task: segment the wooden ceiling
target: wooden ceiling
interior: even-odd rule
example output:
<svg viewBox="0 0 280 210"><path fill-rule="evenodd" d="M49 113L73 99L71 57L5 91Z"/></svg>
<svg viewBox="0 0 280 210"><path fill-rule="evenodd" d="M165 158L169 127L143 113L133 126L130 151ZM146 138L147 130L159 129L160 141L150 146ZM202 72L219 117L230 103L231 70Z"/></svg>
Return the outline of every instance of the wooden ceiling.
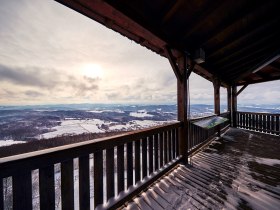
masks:
<svg viewBox="0 0 280 210"><path fill-rule="evenodd" d="M276 0L179 0L96 0L90 1L86 0L56 0L59 2L87 16L116 31L155 52L163 56L167 57L166 46L172 49L174 57L178 57L185 53L192 57L196 49L203 48L206 54L206 59L204 63L199 65L195 65L194 71L209 80L213 80L213 77L218 77L224 85L242 85L275 80L280 78L280 1Z"/></svg>

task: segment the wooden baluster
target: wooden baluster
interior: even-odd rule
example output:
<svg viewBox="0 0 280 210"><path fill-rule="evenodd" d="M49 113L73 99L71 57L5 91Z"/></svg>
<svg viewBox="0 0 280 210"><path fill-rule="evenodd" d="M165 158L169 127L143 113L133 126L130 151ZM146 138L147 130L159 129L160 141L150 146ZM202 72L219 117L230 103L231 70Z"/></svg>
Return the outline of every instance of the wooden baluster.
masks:
<svg viewBox="0 0 280 210"><path fill-rule="evenodd" d="M139 180L140 182L141 176L140 160L140 140L136 140L135 143L135 185Z"/></svg>
<svg viewBox="0 0 280 210"><path fill-rule="evenodd" d="M194 136L194 130L193 129L194 127L192 123L189 123L190 129L189 128L190 134L188 144L188 151L191 150L192 146L192 144Z"/></svg>
<svg viewBox="0 0 280 210"><path fill-rule="evenodd" d="M239 113L240 117L240 121L239 126L241 129L243 126L243 114L241 113Z"/></svg>
<svg viewBox="0 0 280 210"><path fill-rule="evenodd" d="M194 146L198 145L201 141L199 138L199 127L197 126L195 126L195 139Z"/></svg>
<svg viewBox="0 0 280 210"><path fill-rule="evenodd" d="M252 129L251 122L251 114L248 114L248 128L251 129Z"/></svg>
<svg viewBox="0 0 280 210"><path fill-rule="evenodd" d="M127 161L127 189L131 186L133 185L133 142L129 142L128 144L127 142L127 159L126 157Z"/></svg>
<svg viewBox="0 0 280 210"><path fill-rule="evenodd" d="M245 124L246 120L245 118L245 114L242 114L242 128L245 128Z"/></svg>
<svg viewBox="0 0 280 210"><path fill-rule="evenodd" d="M55 208L55 191L54 172L54 166L52 165L50 166L49 166L42 168L39 169L39 184L40 204L40 210L54 210Z"/></svg>
<svg viewBox="0 0 280 210"><path fill-rule="evenodd" d="M267 133L270 133L270 129L271 131L270 126L271 128L270 123L270 115L266 115L266 119L268 119L266 121Z"/></svg>
<svg viewBox="0 0 280 210"><path fill-rule="evenodd" d="M172 159L175 159L176 155L175 152L176 154L175 149L176 151L175 138L175 129L172 129Z"/></svg>
<svg viewBox="0 0 280 210"><path fill-rule="evenodd" d="M274 134L275 134L275 117L273 116L271 116L271 133Z"/></svg>
<svg viewBox="0 0 280 210"><path fill-rule="evenodd" d="M252 116L252 124L253 130L256 130L256 117L255 119L256 115L254 113Z"/></svg>
<svg viewBox="0 0 280 210"><path fill-rule="evenodd" d="M260 117L260 123L261 131L264 131L264 126L263 119L263 115L258 116Z"/></svg>
<svg viewBox="0 0 280 210"><path fill-rule="evenodd" d="M70 210L74 209L74 186L73 167L73 161L72 159L61 163L61 191L62 209L65 210Z"/></svg>
<svg viewBox="0 0 280 210"><path fill-rule="evenodd" d="M155 169L153 170L157 171L158 169L158 164L159 166L158 162L159 164L158 150L159 134L155 134L154 137L154 167Z"/></svg>
<svg viewBox="0 0 280 210"><path fill-rule="evenodd" d="M245 128L248 129L248 114L246 112L245 117Z"/></svg>
<svg viewBox="0 0 280 210"><path fill-rule="evenodd" d="M149 174L152 174L153 172L153 137L152 135L147 138L149 138L148 143L149 141Z"/></svg>
<svg viewBox="0 0 280 210"><path fill-rule="evenodd" d="M117 168L118 182L117 187L118 185L118 194L123 191L124 191L124 145L121 145L117 147Z"/></svg>
<svg viewBox="0 0 280 210"><path fill-rule="evenodd" d="M107 201L111 198L115 196L115 187L114 174L115 170L114 163L114 147L107 149L106 150L106 185L107 197Z"/></svg>
<svg viewBox="0 0 280 210"><path fill-rule="evenodd" d="M169 130L168 133L168 161L169 163L172 159L172 141L171 130Z"/></svg>
<svg viewBox="0 0 280 210"><path fill-rule="evenodd" d="M237 116L237 127L240 127L240 113L238 111Z"/></svg>
<svg viewBox="0 0 280 210"><path fill-rule="evenodd" d="M167 132L164 132L164 164L166 164L168 160L167 157L167 150L168 152L167 147L167 140L168 136L167 138Z"/></svg>
<svg viewBox="0 0 280 210"><path fill-rule="evenodd" d="M179 132L179 128L176 128L175 133L175 141L176 153L176 157L180 156L179 155L179 141L178 136Z"/></svg>
<svg viewBox="0 0 280 210"><path fill-rule="evenodd" d="M164 140L162 131L159 135L159 140L160 148L159 153L160 151L160 161L159 163L160 169L163 165L163 147L164 141L163 143Z"/></svg>
<svg viewBox="0 0 280 210"><path fill-rule="evenodd" d="M94 153L94 207L95 209L98 205L103 204L103 151L101 150Z"/></svg>
<svg viewBox="0 0 280 210"><path fill-rule="evenodd" d="M280 116L276 116L276 124L275 128L276 126L276 130L278 133L276 134L280 135L280 120L279 122Z"/></svg>
<svg viewBox="0 0 280 210"><path fill-rule="evenodd" d="M263 115L263 130L266 134L267 130L267 120L266 115Z"/></svg>
<svg viewBox="0 0 280 210"><path fill-rule="evenodd" d="M23 210L21 209L28 210L32 210L32 182L31 171L19 171L12 177L13 197L13 210Z"/></svg>
<svg viewBox="0 0 280 210"><path fill-rule="evenodd" d="M258 129L259 123L258 119L259 120L258 114L255 114L255 124L256 132Z"/></svg>
<svg viewBox="0 0 280 210"><path fill-rule="evenodd" d="M89 167L89 155L87 155L79 157L79 203L80 209L90 210L90 186Z"/></svg>
<svg viewBox="0 0 280 210"><path fill-rule="evenodd" d="M1 176L0 179L0 210L4 210L4 202L3 187L3 180Z"/></svg>
<svg viewBox="0 0 280 210"><path fill-rule="evenodd" d="M143 138L142 141L142 179L147 176L147 138Z"/></svg>

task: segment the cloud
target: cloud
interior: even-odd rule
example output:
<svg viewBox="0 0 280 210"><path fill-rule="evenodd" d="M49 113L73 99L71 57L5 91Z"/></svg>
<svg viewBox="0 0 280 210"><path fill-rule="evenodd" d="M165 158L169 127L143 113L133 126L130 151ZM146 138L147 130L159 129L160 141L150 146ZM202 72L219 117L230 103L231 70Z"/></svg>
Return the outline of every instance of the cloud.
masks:
<svg viewBox="0 0 280 210"><path fill-rule="evenodd" d="M0 64L0 81L5 82L10 82L17 85L30 86L42 87L46 87L50 88L54 86L56 82L53 78L53 76L51 75L46 75L49 77L45 77L38 68L22 68L7 66Z"/></svg>
<svg viewBox="0 0 280 210"><path fill-rule="evenodd" d="M29 97L33 97L31 98L36 97L40 97L44 96L44 94L40 92L29 90L30 91L25 91L24 94Z"/></svg>

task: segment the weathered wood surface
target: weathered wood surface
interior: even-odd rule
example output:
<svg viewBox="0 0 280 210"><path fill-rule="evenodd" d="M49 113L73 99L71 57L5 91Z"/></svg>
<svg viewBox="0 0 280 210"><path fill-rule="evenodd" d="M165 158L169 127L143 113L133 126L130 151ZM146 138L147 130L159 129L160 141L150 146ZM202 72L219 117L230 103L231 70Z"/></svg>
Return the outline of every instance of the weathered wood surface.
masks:
<svg viewBox="0 0 280 210"><path fill-rule="evenodd" d="M89 167L89 155L84 155L86 156L79 157L79 203L80 209L90 210L90 179L89 175L90 171ZM107 178L107 182L109 183L108 180ZM106 159L107 161L107 158ZM111 188L111 185L110 186Z"/></svg>
<svg viewBox="0 0 280 210"><path fill-rule="evenodd" d="M126 209L133 205L133 209L159 209L256 209L267 209L278 210L280 203L280 193L279 189L280 181L280 174L279 167L264 161L274 159L272 160L280 162L279 139L275 136L269 136L265 134L260 134L235 128L231 128L224 134L220 140L216 140L202 150L191 157L191 161L189 165L179 165L135 198L128 202L130 206L123 206L122 209Z"/></svg>
<svg viewBox="0 0 280 210"><path fill-rule="evenodd" d="M179 128L182 124L179 122L166 125L159 126L152 128L145 129L138 131L134 131L123 134L118 135L111 137L102 138L73 144L69 145L61 146L44 150L17 155L9 157L0 158L0 177L7 177L17 173L18 170L34 170L42 167L42 164L46 165L51 165L72 159L86 154L90 154L100 150L104 150L108 147L112 145L116 146L123 145L127 143L135 141L138 139L145 138L150 135L156 134L168 130L175 128Z"/></svg>
<svg viewBox="0 0 280 210"><path fill-rule="evenodd" d="M177 134L182 123L176 123L140 131L136 131L114 137L105 138L36 152L0 159L0 177L2 181L4 177L12 176L13 184L13 202L14 209L32 209L32 191L31 174L32 170L39 169L39 177L40 209L56 209L55 198L56 192L61 191L61 205L62 209L74 209L74 205L77 201L81 209L89 209L93 207L90 204L90 176L93 176L93 185L94 207L115 208L121 205L131 197L138 193L162 175L181 160L178 153L178 141ZM79 176L79 196L74 199L74 170L78 172ZM55 180L57 176L61 178L61 186L55 186ZM115 168L117 168L117 183L115 184ZM53 170L55 165L60 164L60 171L56 166L56 171ZM103 173L107 177L104 184ZM115 194L115 185L117 188L117 194ZM24 194L20 193L23 189L26 193ZM115 148L118 154L115 157ZM1 199L5 198L1 193ZM126 195L117 197L119 194ZM129 193L124 191L128 189ZM109 204L105 203L110 200ZM89 169L92 167L93 171Z"/></svg>

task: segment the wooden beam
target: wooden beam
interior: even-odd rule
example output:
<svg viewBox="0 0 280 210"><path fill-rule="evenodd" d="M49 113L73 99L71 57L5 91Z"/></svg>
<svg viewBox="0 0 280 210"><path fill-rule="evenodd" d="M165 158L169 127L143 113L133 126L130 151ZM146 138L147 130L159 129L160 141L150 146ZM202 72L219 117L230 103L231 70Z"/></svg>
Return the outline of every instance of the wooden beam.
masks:
<svg viewBox="0 0 280 210"><path fill-rule="evenodd" d="M231 125L232 108L232 91L231 87L228 87L227 90L227 110L230 114L229 115L229 121Z"/></svg>
<svg viewBox="0 0 280 210"><path fill-rule="evenodd" d="M183 81L182 74L177 64L176 58L173 55L171 50L169 46L167 46L165 47L166 53L166 54L171 65L177 79L178 80L181 82Z"/></svg>
<svg viewBox="0 0 280 210"><path fill-rule="evenodd" d="M239 79L240 80L244 78L250 74L253 73L255 73L260 70L264 67L268 65L279 58L280 58L280 54L278 52L274 54L275 55L270 56L266 59L262 61L256 66L254 67L256 68L251 68L245 72L243 73L235 79L236 84L237 83Z"/></svg>
<svg viewBox="0 0 280 210"><path fill-rule="evenodd" d="M272 77L268 74L261 71L257 71L259 72L254 73L259 76L263 79L268 80L272 79Z"/></svg>
<svg viewBox="0 0 280 210"><path fill-rule="evenodd" d="M235 48L232 46L240 45L240 43L246 43L249 39L249 41L252 40L252 37L255 36L257 37L253 40L256 40L257 41L262 33L265 36L267 36L267 32L269 28L275 28L275 26L278 22L279 24L279 19L275 19L268 21L263 24L259 24L258 27L253 28L251 31L247 31L243 33L240 33L239 36L235 35L237 36L227 39L226 39L218 45L216 45L215 49L209 50L213 53L210 53L208 56L208 60L224 55L224 52L230 48L232 48L232 52L233 51L237 48Z"/></svg>
<svg viewBox="0 0 280 210"><path fill-rule="evenodd" d="M188 21L187 25L186 25L182 28L186 28L185 32L183 34L182 39L184 40L188 39L189 36L203 25L210 14L211 14L215 11L216 11L219 6L224 3L224 1L218 0L214 1L209 1L208 4L205 4L204 8L201 9L201 12L198 12L196 13L197 15L192 16L191 20Z"/></svg>
<svg viewBox="0 0 280 210"><path fill-rule="evenodd" d="M280 75L278 76L272 77L272 78L268 80L264 79L257 80L247 81L240 83L235 83L239 86L247 84L255 84L267 82L271 82L273 81L280 80Z"/></svg>
<svg viewBox="0 0 280 210"><path fill-rule="evenodd" d="M227 19L223 21L221 21L219 25L215 27L212 28L212 31L211 31L205 35L201 41L201 46L203 46L216 37L218 33L219 34L222 33L225 29L230 27L241 21L249 14L262 7L259 6L259 2L255 4L250 3L252 4L246 6L240 7L239 11L234 14L235 15L229 15ZM260 2L263 3L265 2ZM228 6L230 6L229 4ZM225 8L227 8L226 6ZM230 1L229 2L230 4Z"/></svg>
<svg viewBox="0 0 280 210"><path fill-rule="evenodd" d="M187 81L188 80L190 76L194 69L195 65L195 64L192 60L191 63L190 68L189 66L186 76Z"/></svg>
<svg viewBox="0 0 280 210"><path fill-rule="evenodd" d="M275 61L270 64L269 65L274 68L278 70L276 71L280 71L280 63L276 61Z"/></svg>
<svg viewBox="0 0 280 210"><path fill-rule="evenodd" d="M223 58L216 60L218 61L213 62L213 65L218 66L222 66L225 64L223 63L228 64L231 60L235 61L239 58L243 58L247 56L251 55L252 51L254 53L260 51L264 50L263 49L259 49L259 45L265 45L265 48L268 48L276 44L274 43L270 43L269 40L279 39L278 38L280 33L275 33L277 34L271 34L267 36L263 36L263 37L255 41L249 42L245 46L238 50L234 49L231 49L233 50L227 52L227 54L222 54L224 55Z"/></svg>
<svg viewBox="0 0 280 210"><path fill-rule="evenodd" d="M236 127L237 125L237 115L236 117L237 113L237 86L232 86L232 107L231 105L232 109L232 127Z"/></svg>
<svg viewBox="0 0 280 210"><path fill-rule="evenodd" d="M168 12L165 14L164 15L162 19L161 24L163 25L171 19L174 14L178 9L181 5L183 2L184 4L184 0L178 0L176 1L171 1L173 2L170 6Z"/></svg>
<svg viewBox="0 0 280 210"><path fill-rule="evenodd" d="M213 81L214 75L207 70L201 66L197 64L195 64L194 67L193 72L197 73L199 75L203 76L203 77L211 82ZM224 81L223 79L219 78L220 81L222 86L227 88L229 86L228 82Z"/></svg>
<svg viewBox="0 0 280 210"><path fill-rule="evenodd" d="M267 58L268 53L266 51L266 54L259 56L254 57L251 59L247 59L249 60L237 64L232 67L225 68L219 69L220 75L226 77L233 79L237 77L241 74L245 72L247 71L245 70L251 69L254 65L255 67L255 63L261 61L259 60L263 60Z"/></svg>
<svg viewBox="0 0 280 210"><path fill-rule="evenodd" d="M213 81L214 91L214 110L215 114L219 116L220 114L220 87L221 83L219 79L215 77ZM216 130L217 128L218 137L220 137L220 126L217 126Z"/></svg>
<svg viewBox="0 0 280 210"><path fill-rule="evenodd" d="M184 69L182 79L183 77L182 81L177 80L177 98L178 114L178 118L177 116L178 121L183 122L183 126L179 131L179 154L182 155L184 163L185 162L187 162L188 155L187 151L188 145L187 147L188 139L188 134L187 132L188 126L188 81L186 75L186 70L187 65L186 56L182 57L178 60L178 64L182 70L183 69Z"/></svg>
<svg viewBox="0 0 280 210"><path fill-rule="evenodd" d="M219 79L218 78L214 78L213 82L214 90L214 106L215 114L220 115L220 87L221 83Z"/></svg>
<svg viewBox="0 0 280 210"><path fill-rule="evenodd" d="M237 97L241 92L242 94L242 91L249 85L247 84L243 86L236 94Z"/></svg>

